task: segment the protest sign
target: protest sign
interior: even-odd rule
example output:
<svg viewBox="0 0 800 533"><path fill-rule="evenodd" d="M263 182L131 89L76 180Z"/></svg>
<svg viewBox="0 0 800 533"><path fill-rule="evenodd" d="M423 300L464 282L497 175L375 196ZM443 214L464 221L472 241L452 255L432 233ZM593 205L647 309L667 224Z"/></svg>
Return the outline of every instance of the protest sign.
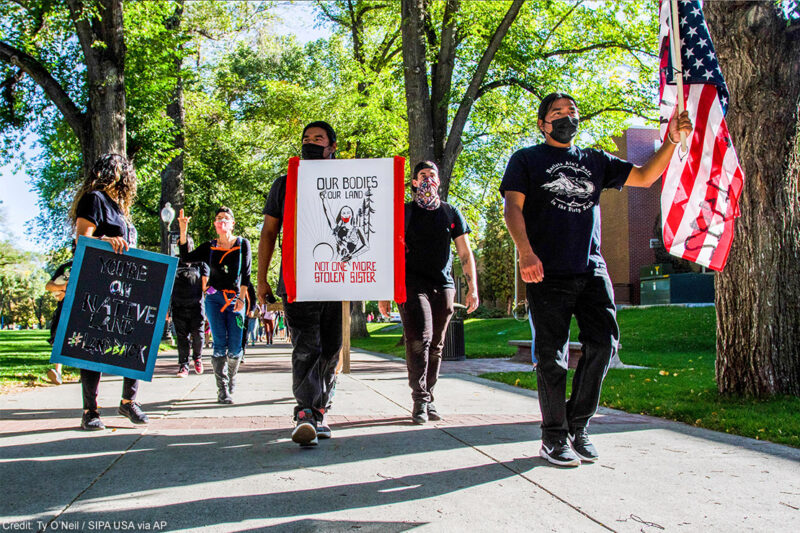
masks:
<svg viewBox="0 0 800 533"><path fill-rule="evenodd" d="M161 254L134 249L121 254L114 253L110 244L97 239L79 237L51 356L51 362L148 381L151 380L170 300L178 259Z"/></svg>
<svg viewBox="0 0 800 533"><path fill-rule="evenodd" d="M404 190L404 158L397 157L378 159L320 160L290 159L284 210L283 266L288 301L385 300L405 301Z"/></svg>

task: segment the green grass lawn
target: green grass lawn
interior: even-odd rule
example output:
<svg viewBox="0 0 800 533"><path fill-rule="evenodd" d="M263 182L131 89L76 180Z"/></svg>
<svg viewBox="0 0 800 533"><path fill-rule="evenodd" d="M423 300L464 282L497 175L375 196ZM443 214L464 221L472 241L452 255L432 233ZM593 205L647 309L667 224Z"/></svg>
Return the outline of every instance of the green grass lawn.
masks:
<svg viewBox="0 0 800 533"><path fill-rule="evenodd" d="M46 373L52 366L49 362L51 347L47 340L50 334L49 330L26 330L14 331L2 330L0 334L0 383L4 386L15 386L24 385L31 386L49 383L46 378ZM79 370L71 367L62 367L62 376L65 381L77 381L79 377Z"/></svg>
<svg viewBox="0 0 800 533"><path fill-rule="evenodd" d="M780 397L764 400L719 395L715 382L715 308L672 308L660 307L646 309L628 308L618 312L622 348L620 355L624 363L649 368L629 370L610 370L604 384L600 405L630 412L657 416L719 431L800 447L800 397ZM465 331L467 357L509 357L515 350L507 346L507 340L531 338L528 324L510 319L466 320ZM353 339L353 345L375 351L403 356L403 347L395 347L402 330L395 324L370 324L371 339ZM482 377L536 390L536 377L532 372L486 373ZM573 320L571 339L578 340L577 327Z"/></svg>
<svg viewBox="0 0 800 533"><path fill-rule="evenodd" d="M51 353L51 347L47 341L49 334L49 330L23 330L17 331L1 330L0 335L0 386L8 387L41 385L47 383L46 373L53 366L49 361ZM62 367L62 376L65 382L75 381L79 380L79 370L71 367ZM170 349L170 346L161 344L160 349Z"/></svg>
<svg viewBox="0 0 800 533"><path fill-rule="evenodd" d="M464 322L465 349L467 358L506 358L511 356L516 352L516 348L508 345L507 340L530 340L530 327L527 321L522 322L509 318L507 319L469 319ZM402 334L402 325L398 323L372 323L367 325L371 337L351 340L352 346L367 350L404 357L405 353L404 346L396 346Z"/></svg>

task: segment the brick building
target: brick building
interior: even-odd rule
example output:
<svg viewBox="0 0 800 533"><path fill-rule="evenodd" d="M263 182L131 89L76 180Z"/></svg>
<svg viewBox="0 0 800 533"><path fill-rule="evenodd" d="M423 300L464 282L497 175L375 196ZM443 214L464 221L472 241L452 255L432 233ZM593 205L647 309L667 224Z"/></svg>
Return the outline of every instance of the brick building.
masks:
<svg viewBox="0 0 800 533"><path fill-rule="evenodd" d="M602 251L607 263L611 279L613 283L617 303L638 305L640 301L639 278L640 267L656 262L654 251L650 246L650 239L660 236L660 228L656 231L660 210L661 179L649 188L624 187L622 191L612 189L602 192L600 204L602 216ZM630 127L621 136L613 138L619 150L611 153L637 165L642 165L651 157L660 143L657 129L638 127Z"/></svg>

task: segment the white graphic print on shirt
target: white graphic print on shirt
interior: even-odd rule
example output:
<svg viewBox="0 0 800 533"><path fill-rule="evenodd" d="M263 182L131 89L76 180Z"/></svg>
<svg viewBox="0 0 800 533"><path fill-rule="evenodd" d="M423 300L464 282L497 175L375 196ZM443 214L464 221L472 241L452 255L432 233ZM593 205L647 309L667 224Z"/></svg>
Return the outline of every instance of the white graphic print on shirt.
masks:
<svg viewBox="0 0 800 533"><path fill-rule="evenodd" d="M545 172L553 179L541 186L555 195L549 202L554 206L573 213L581 213L593 207L595 203L593 197L595 190L595 185L591 182L591 172L583 166L570 162L552 164Z"/></svg>

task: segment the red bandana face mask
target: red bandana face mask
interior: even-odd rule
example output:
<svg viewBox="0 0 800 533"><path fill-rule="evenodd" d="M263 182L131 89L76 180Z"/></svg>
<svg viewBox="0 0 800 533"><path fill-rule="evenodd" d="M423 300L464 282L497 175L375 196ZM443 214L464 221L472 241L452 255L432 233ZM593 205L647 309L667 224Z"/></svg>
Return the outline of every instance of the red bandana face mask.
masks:
<svg viewBox="0 0 800 533"><path fill-rule="evenodd" d="M441 201L439 197L438 188L440 184L438 177L430 177L420 179L415 196L415 202L422 208L428 210L433 210L439 207Z"/></svg>

